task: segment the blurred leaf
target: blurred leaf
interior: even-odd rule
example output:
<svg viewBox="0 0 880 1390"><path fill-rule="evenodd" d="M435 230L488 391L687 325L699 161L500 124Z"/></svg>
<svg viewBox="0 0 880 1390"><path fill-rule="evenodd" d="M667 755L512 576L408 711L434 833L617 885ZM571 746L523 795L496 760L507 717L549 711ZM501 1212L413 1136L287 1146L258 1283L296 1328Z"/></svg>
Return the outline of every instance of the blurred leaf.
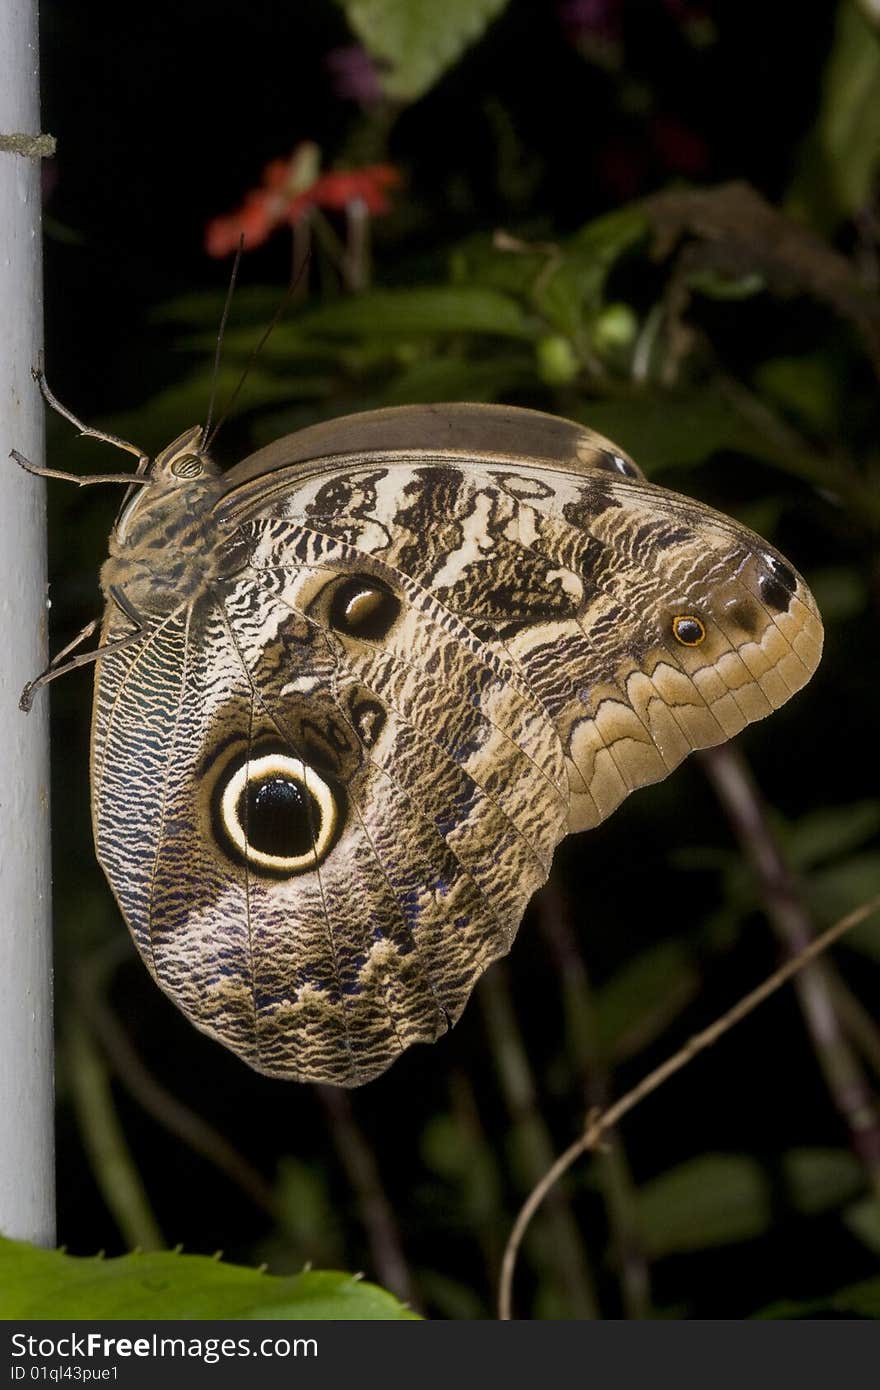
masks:
<svg viewBox="0 0 880 1390"><path fill-rule="evenodd" d="M485 1320L489 1315L484 1304L475 1290L460 1282L451 1279L435 1270L420 1270L418 1272L418 1284L425 1298L432 1303L444 1318L456 1320Z"/></svg>
<svg viewBox="0 0 880 1390"><path fill-rule="evenodd" d="M821 104L815 124L804 144L795 178L787 200L793 212L806 215L825 232L832 232L843 217L850 217L869 202L880 157L880 41L855 0L842 0L838 7L836 33L824 76Z"/></svg>
<svg viewBox="0 0 880 1390"><path fill-rule="evenodd" d="M869 1319L880 1318L880 1276L841 1289L818 1299L800 1302L782 1301L767 1306L754 1316L766 1319L788 1319L818 1317L832 1313L845 1316Z"/></svg>
<svg viewBox="0 0 880 1390"><path fill-rule="evenodd" d="M810 586L826 625L847 620L864 612L868 603L869 595L864 577L854 569L841 566L819 570L811 569Z"/></svg>
<svg viewBox="0 0 880 1390"><path fill-rule="evenodd" d="M870 1195L853 1204L844 1212L843 1218L845 1226L869 1249L880 1257L880 1199L875 1195Z"/></svg>
<svg viewBox="0 0 880 1390"><path fill-rule="evenodd" d="M434 0L340 0L352 29L379 66L383 89L388 96L403 101L414 101L425 93L468 47L480 39L488 26L505 8L509 0L445 0L439 4Z"/></svg>
<svg viewBox="0 0 880 1390"><path fill-rule="evenodd" d="M767 1178L755 1160L744 1155L726 1154L707 1154L686 1162L645 1184L638 1193L639 1224L648 1254L655 1258L671 1254L698 1250L755 1238L770 1227L772 1216L771 1188Z"/></svg>
<svg viewBox="0 0 880 1390"><path fill-rule="evenodd" d="M649 225L645 212L639 205L629 205L594 219L585 225L566 242L565 249L586 271L592 272L598 284L602 284L609 271L624 252L630 249L646 237Z"/></svg>
<svg viewBox="0 0 880 1390"><path fill-rule="evenodd" d="M421 1150L425 1164L449 1183L455 1183L459 1190L459 1202L469 1229L494 1217L501 1208L498 1175L493 1154L485 1143L457 1118L447 1112L432 1117L425 1126L421 1138ZM433 1202L436 1207L436 1195Z"/></svg>
<svg viewBox="0 0 880 1390"><path fill-rule="evenodd" d="M446 1179L458 1179L469 1164L470 1158L466 1147L462 1143L460 1128L449 1113L439 1113L429 1119L422 1133L421 1140L422 1155L426 1164Z"/></svg>
<svg viewBox="0 0 880 1390"><path fill-rule="evenodd" d="M225 299L225 291L219 290L197 291L177 296L158 305L151 311L150 320L155 323L175 323L194 328L205 328L213 331L215 341L221 320ZM284 295L277 286L257 285L243 285L239 283L236 287L233 303L230 309L230 328L245 325L262 328L270 321Z"/></svg>
<svg viewBox="0 0 880 1390"><path fill-rule="evenodd" d="M847 1150L828 1148L804 1148L787 1151L782 1158L782 1166L788 1199L794 1209L806 1215L814 1215L841 1205L863 1190L865 1183L864 1169L854 1155Z"/></svg>
<svg viewBox="0 0 880 1390"><path fill-rule="evenodd" d="M112 1259L98 1257L76 1258L59 1251L45 1250L0 1237L0 1317L7 1319L127 1318L132 1319L323 1319L340 1320L413 1319L415 1315L382 1289L343 1273L324 1271L277 1278L256 1270L229 1265L207 1257L170 1253L132 1254Z"/></svg>
<svg viewBox="0 0 880 1390"><path fill-rule="evenodd" d="M295 1247L302 1252L302 1262L324 1262L336 1256L341 1243L338 1218L331 1201L324 1172L291 1155L285 1155L279 1160L276 1184L276 1193L279 1211L278 1222Z"/></svg>
<svg viewBox="0 0 880 1390"><path fill-rule="evenodd" d="M786 829L785 836L786 852L795 868L805 870L825 861L839 857L860 846L880 831L880 801L860 801L848 805L825 808L804 815Z"/></svg>
<svg viewBox="0 0 880 1390"><path fill-rule="evenodd" d="M174 439L185 429L205 421L211 389L209 371L198 370L151 398L148 408L117 415L104 422L104 426L125 438L134 438L139 446L153 453ZM291 400L323 398L335 390L336 378L328 374L289 374L282 376L254 367L248 374L247 381L235 408L240 412ZM240 370L226 365L218 375L217 396L220 410L238 384Z"/></svg>
<svg viewBox="0 0 880 1390"><path fill-rule="evenodd" d="M462 333L482 333L528 340L535 336L535 327L521 307L510 297L488 288L456 286L428 286L423 288L374 290L343 300L335 301L300 315L295 324L296 332L303 337L366 335L375 337Z"/></svg>
<svg viewBox="0 0 880 1390"><path fill-rule="evenodd" d="M456 247L449 260L452 282L485 285L514 296L533 306L551 326L566 335L576 336L600 313L606 279L619 258L646 236L647 220L637 207L628 207L594 220L565 242L541 243L518 242L514 237L474 238Z"/></svg>
<svg viewBox="0 0 880 1390"><path fill-rule="evenodd" d="M774 1216L770 1181L758 1162L746 1155L707 1154L679 1165L644 1185L639 1192L639 1222L649 1253L657 1257L754 1239L770 1227ZM804 1148L786 1152L781 1159L788 1200L794 1209L808 1216L839 1207L864 1188L864 1174L858 1161L845 1150Z"/></svg>
<svg viewBox="0 0 880 1390"><path fill-rule="evenodd" d="M612 1052L619 1039L634 1027L643 1016L653 1011L670 997L677 997L685 987L689 989L697 982L698 976L690 953L682 941L669 940L660 943L644 951L610 978L595 994L596 1023L601 1046L606 1053Z"/></svg>
<svg viewBox="0 0 880 1390"><path fill-rule="evenodd" d="M759 390L812 428L825 432L834 431L838 401L837 383L829 360L818 356L774 358L758 365L754 377Z"/></svg>
<svg viewBox="0 0 880 1390"><path fill-rule="evenodd" d="M625 399L588 402L577 412L578 418L591 427L613 439L636 458L648 473L671 467L682 468L696 466L718 451L733 450L767 458L776 453L764 434L742 418L720 392L708 388L690 392L659 392L632 396Z"/></svg>
<svg viewBox="0 0 880 1390"><path fill-rule="evenodd" d="M880 892L880 852L865 852L838 863L831 867L813 872L808 879L808 899L815 915L820 921L831 923ZM847 932L844 945L880 960L880 922L873 918Z"/></svg>
<svg viewBox="0 0 880 1390"><path fill-rule="evenodd" d="M490 402L501 398L519 386L528 385L527 362L497 353L485 361L475 362L462 356L431 357L415 364L391 380L383 392L383 402L388 405L461 400Z"/></svg>
<svg viewBox="0 0 880 1390"><path fill-rule="evenodd" d="M762 291L767 286L764 277L758 273L749 271L739 275L726 273L712 268L691 271L686 277L686 282L689 288L713 299L724 301L737 301L750 298Z"/></svg>

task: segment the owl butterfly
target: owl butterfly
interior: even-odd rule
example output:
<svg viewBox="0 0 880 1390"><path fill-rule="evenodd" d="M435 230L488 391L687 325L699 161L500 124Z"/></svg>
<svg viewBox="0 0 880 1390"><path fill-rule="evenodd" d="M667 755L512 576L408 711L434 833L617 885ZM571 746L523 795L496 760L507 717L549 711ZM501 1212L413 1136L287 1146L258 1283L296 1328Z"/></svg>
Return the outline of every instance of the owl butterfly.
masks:
<svg viewBox="0 0 880 1390"><path fill-rule="evenodd" d="M566 834L597 826L633 789L666 777L690 751L722 742L781 705L809 679L820 658L822 629L815 602L793 568L754 533L698 503L651 484L617 446L575 422L505 406L454 404L387 409L320 424L276 441L222 474L205 453L201 428L187 430L150 463L145 459L113 531L100 579L107 602L95 679L91 758L93 822L98 856L149 971L194 1024L269 1076L355 1086L379 1075L413 1042L435 1040L457 1020L480 974L509 950L529 898L547 877L554 848Z"/></svg>

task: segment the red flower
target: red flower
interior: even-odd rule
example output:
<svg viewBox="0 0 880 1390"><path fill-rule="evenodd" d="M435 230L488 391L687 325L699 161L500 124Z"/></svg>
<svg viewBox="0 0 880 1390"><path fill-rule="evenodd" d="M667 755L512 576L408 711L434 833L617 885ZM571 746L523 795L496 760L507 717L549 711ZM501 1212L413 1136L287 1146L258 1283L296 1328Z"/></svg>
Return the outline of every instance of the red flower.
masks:
<svg viewBox="0 0 880 1390"><path fill-rule="evenodd" d="M388 190L402 182L399 171L388 165L368 166L359 170L319 172L320 152L312 142L303 142L288 160L274 160L264 170L261 187L248 193L241 207L234 213L211 220L206 226L205 245L207 253L216 258L236 251L242 236L248 249L263 243L278 226L294 224L316 206L338 212L359 201L372 216L387 212L389 205Z"/></svg>
<svg viewBox="0 0 880 1390"><path fill-rule="evenodd" d="M400 184L401 178L399 171L392 166L376 165L353 171L332 171L320 176L310 188L291 202L288 211L288 220L293 221L309 207L315 206L331 210L340 210L357 201L362 202L370 214L377 215L387 212L390 206L387 190Z"/></svg>

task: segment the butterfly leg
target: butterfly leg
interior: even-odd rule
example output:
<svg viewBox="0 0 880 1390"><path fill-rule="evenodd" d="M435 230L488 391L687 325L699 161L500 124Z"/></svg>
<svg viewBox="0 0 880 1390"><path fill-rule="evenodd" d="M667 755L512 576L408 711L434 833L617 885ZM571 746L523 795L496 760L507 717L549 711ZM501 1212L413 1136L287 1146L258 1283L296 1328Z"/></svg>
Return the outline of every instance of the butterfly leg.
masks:
<svg viewBox="0 0 880 1390"><path fill-rule="evenodd" d="M141 638L146 630L146 624L121 591L113 586L110 591L111 596L123 613L136 625L134 631L97 647L92 651L69 656L98 629L100 620L94 619L87 623L78 635L54 657L47 668L24 687L19 702L20 709L26 713L30 711L36 691L43 686L77 668L94 662L111 652L121 650Z"/></svg>
<svg viewBox="0 0 880 1390"><path fill-rule="evenodd" d="M148 485L150 480L145 477L140 477L136 474L113 474L79 475L34 464L13 448L9 454L25 471L38 476L73 482L79 486L112 482Z"/></svg>
<svg viewBox="0 0 880 1390"><path fill-rule="evenodd" d="M32 376L37 383L47 405L74 426L82 436L98 439L131 453L138 458L138 473L144 472L149 462L149 456L136 446L108 432L100 431L86 425L58 401L48 385L43 370L42 357L39 357L37 366L32 369Z"/></svg>

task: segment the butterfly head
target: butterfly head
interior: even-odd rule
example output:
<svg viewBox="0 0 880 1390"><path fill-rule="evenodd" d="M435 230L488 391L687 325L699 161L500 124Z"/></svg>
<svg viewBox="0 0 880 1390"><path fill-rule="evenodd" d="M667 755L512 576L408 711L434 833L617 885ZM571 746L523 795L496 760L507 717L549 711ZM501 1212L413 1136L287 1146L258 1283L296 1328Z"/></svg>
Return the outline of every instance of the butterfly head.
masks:
<svg viewBox="0 0 880 1390"><path fill-rule="evenodd" d="M114 539L117 545L129 546L137 543L146 531L151 531L159 520L173 515L184 521L200 515L215 497L220 470L204 449L204 429L199 425L187 430L157 454L146 468L147 482L137 487L124 502L114 529Z"/></svg>

